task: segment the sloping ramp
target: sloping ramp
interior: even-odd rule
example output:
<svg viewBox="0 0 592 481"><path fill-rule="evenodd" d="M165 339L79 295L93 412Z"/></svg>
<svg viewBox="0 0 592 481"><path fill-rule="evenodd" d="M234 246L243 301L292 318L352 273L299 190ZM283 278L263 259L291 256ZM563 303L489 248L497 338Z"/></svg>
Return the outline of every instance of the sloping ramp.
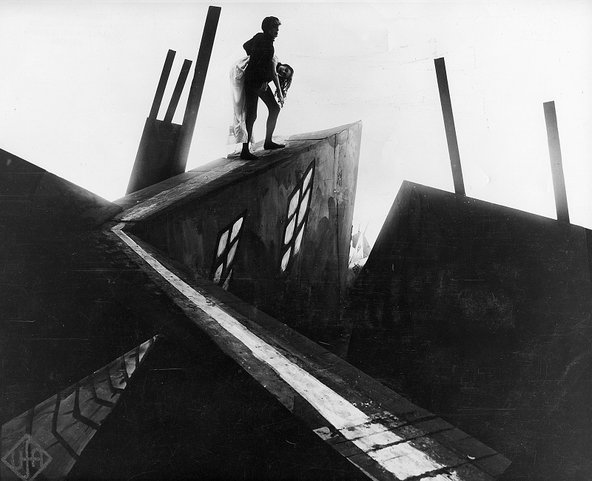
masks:
<svg viewBox="0 0 592 481"><path fill-rule="evenodd" d="M129 248L130 256L135 259L185 312L193 328L205 331L224 352L235 360L288 409L303 420L320 437L370 477L383 480L426 480L469 481L492 480L505 471L509 461L472 437L391 391L344 361L289 328L242 302L223 289L209 282L194 278L191 283L164 258L138 238L122 230L124 223L112 230Z"/></svg>

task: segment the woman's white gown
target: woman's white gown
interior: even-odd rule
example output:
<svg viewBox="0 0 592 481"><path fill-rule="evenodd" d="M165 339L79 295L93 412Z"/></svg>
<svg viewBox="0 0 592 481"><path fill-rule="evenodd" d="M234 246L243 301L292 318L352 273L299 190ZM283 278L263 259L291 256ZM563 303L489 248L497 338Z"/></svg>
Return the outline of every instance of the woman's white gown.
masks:
<svg viewBox="0 0 592 481"><path fill-rule="evenodd" d="M230 79L233 108L233 122L230 128L230 132L229 143L243 143L247 142L247 134L245 120L245 105L244 82L244 73L249 61L249 56L245 56L234 63L230 71ZM251 142L254 142L252 137Z"/></svg>
<svg viewBox="0 0 592 481"><path fill-rule="evenodd" d="M246 118L245 105L244 82L244 75L249 59L249 55L241 58L233 64L230 70L230 80L233 108L233 121L229 131L229 144L236 143L243 143L247 142L248 135L246 129L245 116ZM273 59L275 65L278 61L275 55ZM251 144L255 142L252 134L251 139Z"/></svg>

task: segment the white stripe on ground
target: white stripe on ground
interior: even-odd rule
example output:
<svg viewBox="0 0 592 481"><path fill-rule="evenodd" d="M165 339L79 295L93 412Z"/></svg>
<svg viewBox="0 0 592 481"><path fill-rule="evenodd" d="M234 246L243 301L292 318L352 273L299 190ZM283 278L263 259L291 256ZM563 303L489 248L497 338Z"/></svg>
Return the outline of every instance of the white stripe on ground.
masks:
<svg viewBox="0 0 592 481"><path fill-rule="evenodd" d="M372 422L369 416L309 373L284 356L280 352L250 331L235 318L220 307L211 299L207 298L170 271L141 247L122 230L123 224L119 224L111 230L117 235L161 276L192 303L212 318L224 329L247 347L255 357L272 368L276 373L313 407L337 430L398 479L403 480L444 468L446 466L431 458L428 454L415 447L380 423ZM450 481L460 481L456 474L443 474L430 479L440 479ZM380 449L376 447L389 446Z"/></svg>

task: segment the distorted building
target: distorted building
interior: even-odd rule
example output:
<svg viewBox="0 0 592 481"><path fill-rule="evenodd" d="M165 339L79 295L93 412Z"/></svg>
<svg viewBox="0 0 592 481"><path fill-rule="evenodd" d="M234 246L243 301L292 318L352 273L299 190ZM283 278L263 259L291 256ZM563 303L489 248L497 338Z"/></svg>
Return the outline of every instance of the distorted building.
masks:
<svg viewBox="0 0 592 481"><path fill-rule="evenodd" d="M472 433L514 460L506 475L510 479L578 479L589 470L590 430L581 423L591 415L589 398L592 387L592 367L588 340L592 331L590 316L592 301L590 231L582 227L405 181L400 189L372 251L355 284L350 301L350 314L354 327L347 360L406 396Z"/></svg>
<svg viewBox="0 0 592 481"><path fill-rule="evenodd" d="M8 152L0 150L0 281L4 293L0 299L0 476L3 480L64 479L267 479L492 481L504 474L511 460L445 419L390 389L381 367L397 352L389 336L367 345L365 335L379 327L396 331L391 294L411 289L430 262L439 262L440 251L399 279L397 270L413 257L415 251L404 251L398 265L385 263L392 258L390 233L376 246L359 278L349 315L344 314L362 122L288 137L284 149L261 152L257 161L246 161L230 156L184 172L221 8L210 6L182 125L172 122L191 64L185 60L164 119L156 119L175 53L169 51L140 143L126 196L115 202L107 201ZM385 384L345 361L352 322L358 327L349 354ZM399 296L407 320L420 308L411 297ZM421 386L434 380L416 355L418 379ZM422 320L428 334L441 313L428 310ZM410 213L420 212L412 195L404 208ZM423 231L426 219L420 218L408 237ZM421 347L423 333L405 338ZM481 302L480 293L465 296L473 303ZM387 233L396 222L390 219L385 227ZM438 197L438 210L448 205Z"/></svg>
<svg viewBox="0 0 592 481"><path fill-rule="evenodd" d="M361 134L361 122L324 131L290 137L286 148L272 155L263 155L258 162L246 162L239 159L218 161L136 192L116 202L127 209L119 218L131 231L196 276L212 280L250 304L312 337L324 336L329 328L340 331L340 308L344 301Z"/></svg>
<svg viewBox="0 0 592 481"><path fill-rule="evenodd" d="M508 467L508 460L467 433L389 389L304 335L312 319L319 324L311 331L335 337L332 318L339 309L346 273L361 124L291 137L286 148L263 156L255 163L229 158L176 176L110 203L5 151L0 152L3 239L1 279L4 289L0 344L2 350L1 469L2 479L88 479L99 473L115 480L143 473L149 479L171 479L199 475L206 480L223 478L378 479L494 479ZM146 339L161 338L147 353Z"/></svg>

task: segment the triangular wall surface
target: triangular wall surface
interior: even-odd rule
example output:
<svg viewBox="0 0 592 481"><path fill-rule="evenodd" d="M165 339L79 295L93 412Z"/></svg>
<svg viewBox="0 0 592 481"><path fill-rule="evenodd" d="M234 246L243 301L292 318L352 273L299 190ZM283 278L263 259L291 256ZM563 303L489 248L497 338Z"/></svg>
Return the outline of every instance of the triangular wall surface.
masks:
<svg viewBox="0 0 592 481"><path fill-rule="evenodd" d="M320 132L295 136L288 139L286 148L267 152L256 161L248 162L237 159L225 159L135 193L117 202L127 208L119 218L130 225L131 231L197 276L213 280L249 303L312 336L324 329L340 329L339 308L344 297L355 194L362 124L356 123Z"/></svg>
<svg viewBox="0 0 592 481"><path fill-rule="evenodd" d="M537 479L574 479L562 471L560 459L569 459L576 472L592 473L592 467L585 456L590 439L589 430L581 430L581 419L591 418L589 396L592 389L592 365L589 342L592 336L589 231L583 228L405 181L398 194L370 256L355 285L348 316L354 324L348 359L355 365L479 437L513 460L512 473L537 472Z"/></svg>

